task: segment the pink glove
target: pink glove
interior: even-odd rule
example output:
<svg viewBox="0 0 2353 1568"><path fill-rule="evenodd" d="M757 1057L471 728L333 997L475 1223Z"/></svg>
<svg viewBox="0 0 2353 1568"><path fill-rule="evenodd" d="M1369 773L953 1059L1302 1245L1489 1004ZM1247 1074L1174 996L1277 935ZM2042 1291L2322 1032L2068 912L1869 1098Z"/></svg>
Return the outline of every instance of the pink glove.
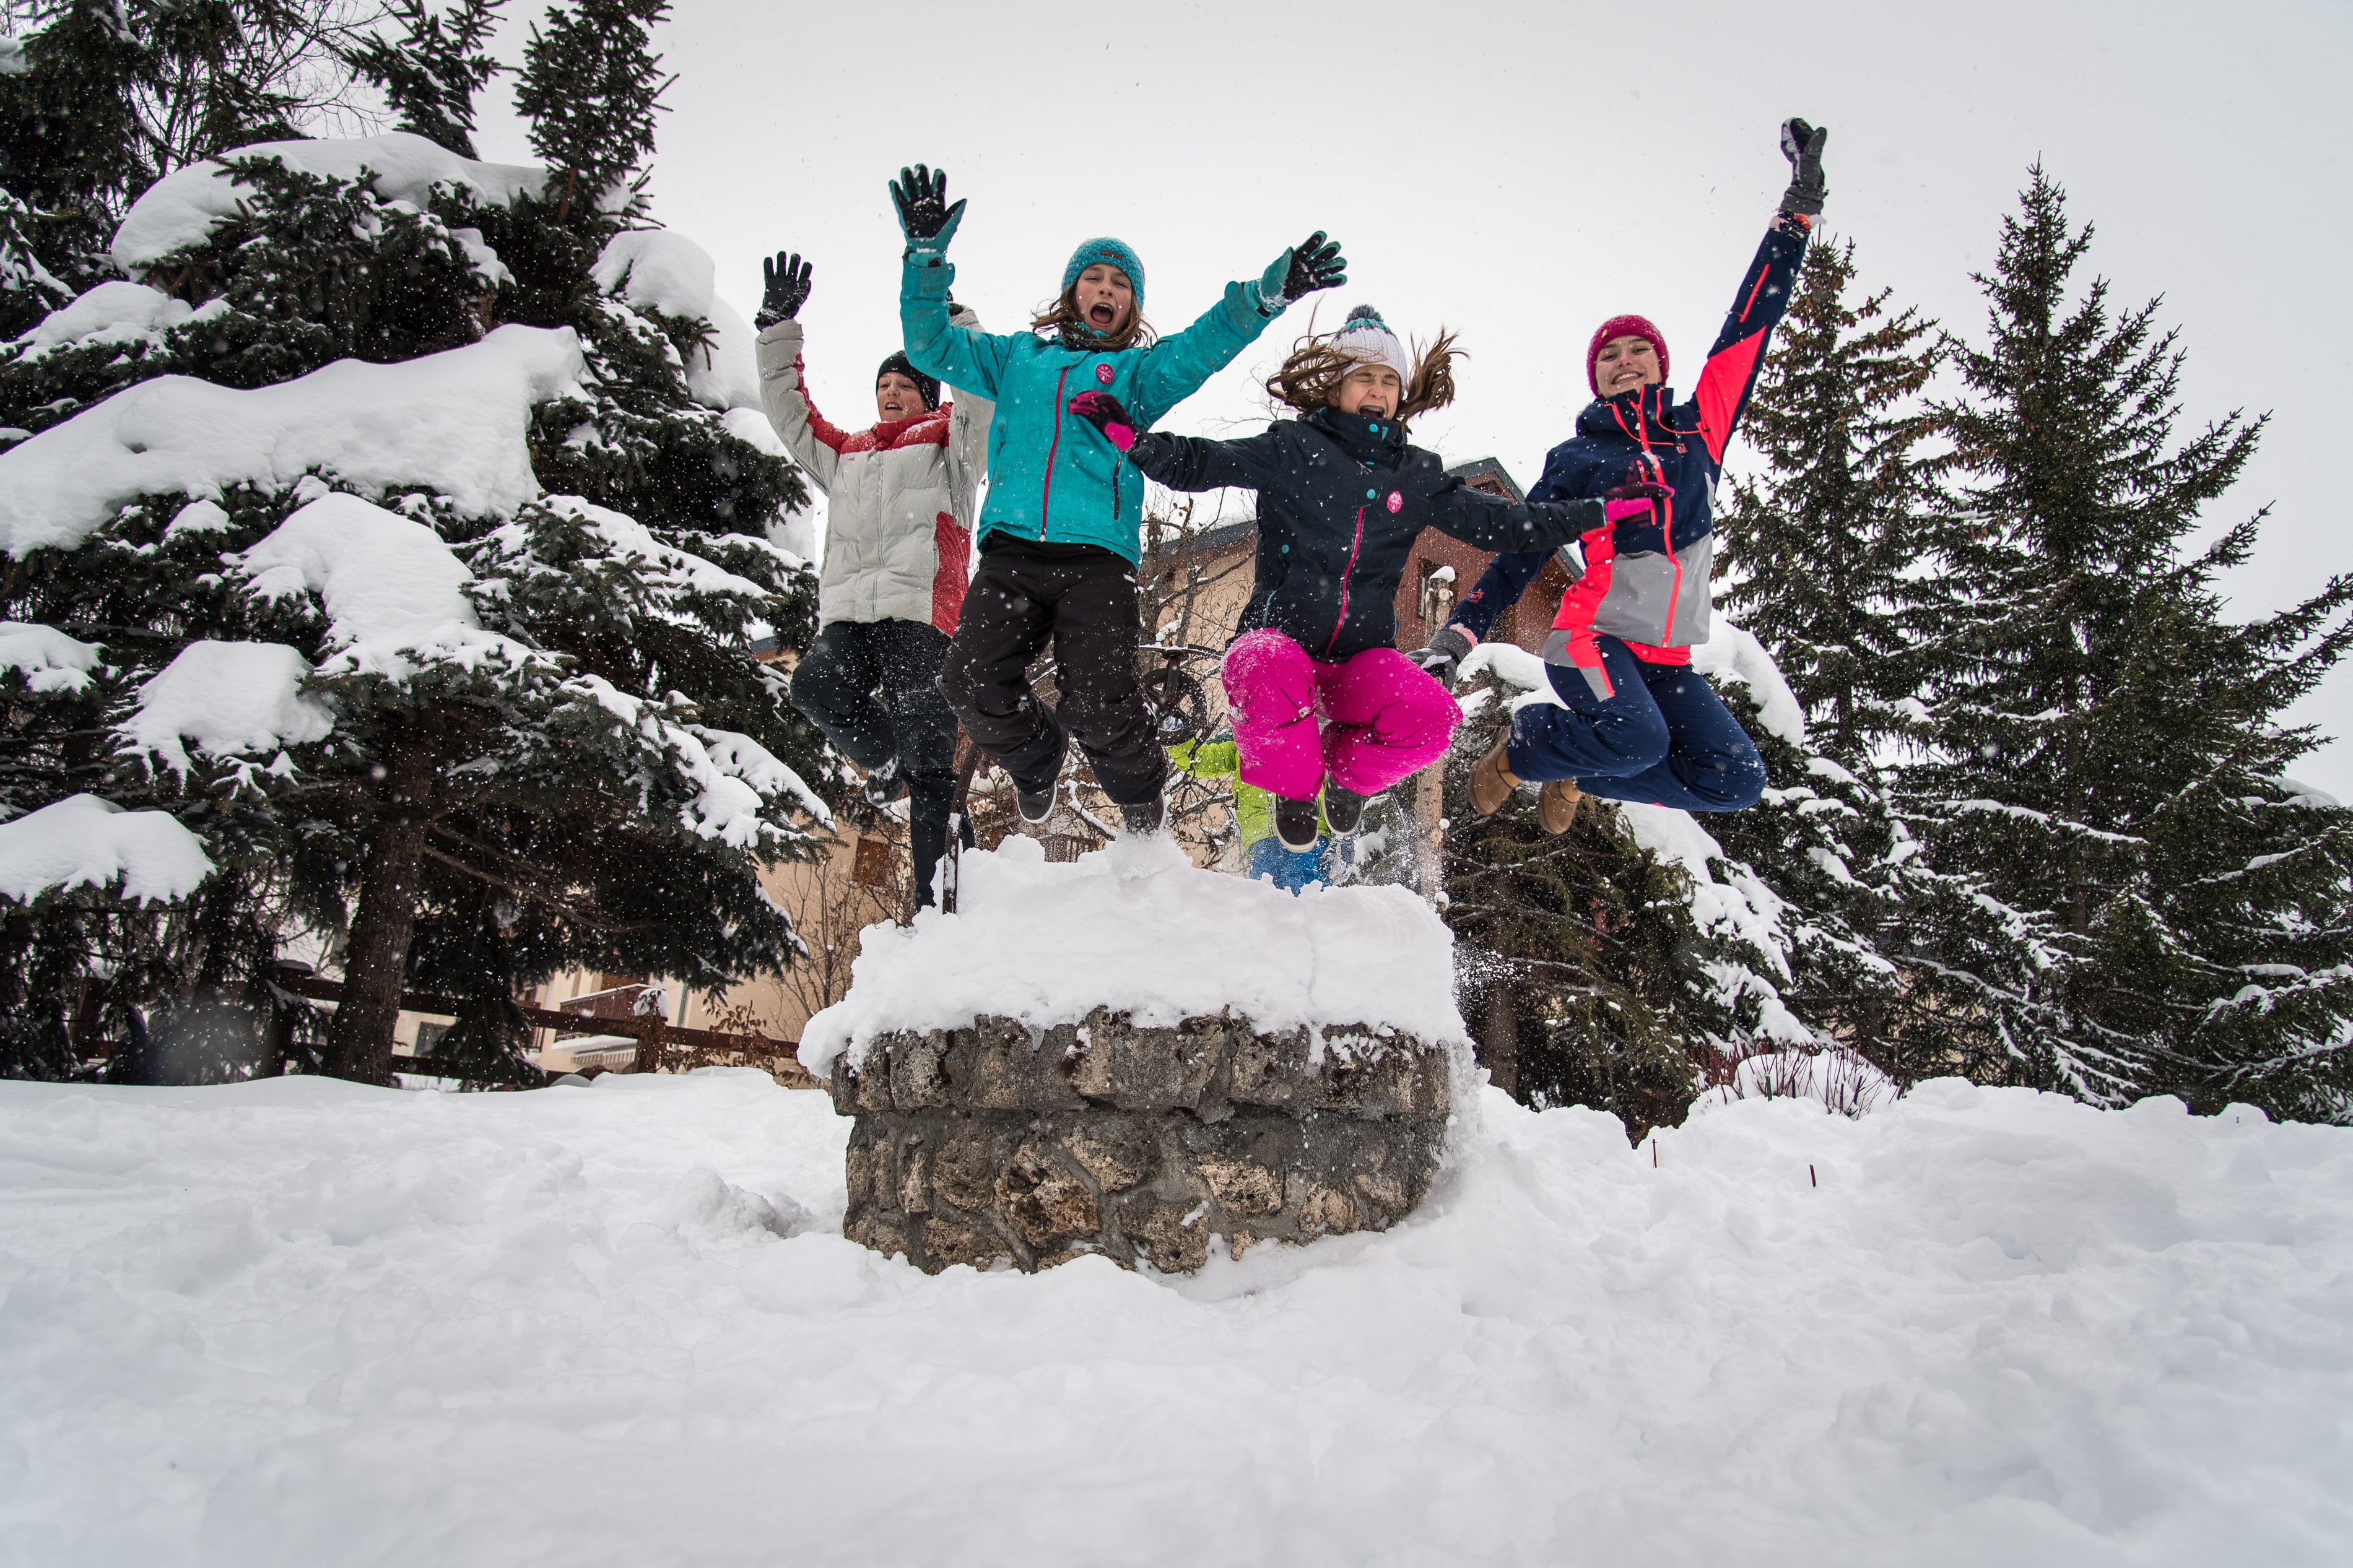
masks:
<svg viewBox="0 0 2353 1568"><path fill-rule="evenodd" d="M1074 395L1069 405L1071 411L1092 424L1115 448L1124 454L1131 449L1138 437L1133 417L1115 397L1105 392L1089 391Z"/></svg>

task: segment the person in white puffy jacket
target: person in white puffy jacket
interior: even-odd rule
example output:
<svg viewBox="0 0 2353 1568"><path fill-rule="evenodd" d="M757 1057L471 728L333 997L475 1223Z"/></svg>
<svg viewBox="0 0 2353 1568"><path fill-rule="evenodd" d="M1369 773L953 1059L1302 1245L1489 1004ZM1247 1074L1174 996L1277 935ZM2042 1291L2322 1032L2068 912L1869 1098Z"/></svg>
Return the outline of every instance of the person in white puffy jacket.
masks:
<svg viewBox="0 0 2353 1568"><path fill-rule="evenodd" d="M851 433L827 421L809 400L802 365L803 328L795 317L809 294L811 269L798 256L781 253L766 262L763 306L755 318L764 410L794 457L828 500L827 534L819 576L819 632L792 676L791 700L845 755L868 773L862 791L878 807L907 795L917 903L930 903L953 797L956 721L936 681L966 593L975 500L984 468L993 404L964 393L942 404L940 384L895 352L877 371L877 423ZM977 325L969 309L959 307L965 327Z"/></svg>

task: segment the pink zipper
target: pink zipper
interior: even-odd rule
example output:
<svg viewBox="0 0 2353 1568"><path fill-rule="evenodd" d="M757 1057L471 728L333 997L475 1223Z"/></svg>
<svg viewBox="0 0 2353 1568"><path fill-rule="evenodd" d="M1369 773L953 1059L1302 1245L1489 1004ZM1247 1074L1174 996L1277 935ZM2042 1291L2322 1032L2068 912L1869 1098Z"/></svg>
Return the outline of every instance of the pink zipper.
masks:
<svg viewBox="0 0 2353 1568"><path fill-rule="evenodd" d="M1058 448L1063 405L1062 394L1070 367L1066 365L1059 375L1055 405L1054 433L1050 442L1048 464L1041 498L1039 542L1045 542L1050 506L1050 494L1053 465Z"/></svg>
<svg viewBox="0 0 2353 1568"><path fill-rule="evenodd" d="M1342 583L1338 617L1331 638L1327 642L1326 654L1332 651L1345 625L1349 600L1348 584L1360 552L1365 508L1361 505L1356 509L1351 552Z"/></svg>

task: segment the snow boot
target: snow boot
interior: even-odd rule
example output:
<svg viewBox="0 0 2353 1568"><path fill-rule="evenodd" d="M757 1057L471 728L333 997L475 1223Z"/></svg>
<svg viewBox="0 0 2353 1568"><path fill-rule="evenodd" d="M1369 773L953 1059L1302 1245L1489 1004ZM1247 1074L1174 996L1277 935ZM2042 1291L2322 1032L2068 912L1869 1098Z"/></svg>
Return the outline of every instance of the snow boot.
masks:
<svg viewBox="0 0 2353 1568"><path fill-rule="evenodd" d="M1508 739L1499 741L1474 766L1468 784L1469 803L1476 816L1491 816L1503 805L1521 781L1509 771L1506 761L1508 742Z"/></svg>
<svg viewBox="0 0 2353 1568"><path fill-rule="evenodd" d="M894 755L878 767L869 772L860 787L860 793L868 805L879 812L908 794L908 786L901 774L899 757Z"/></svg>
<svg viewBox="0 0 2353 1568"><path fill-rule="evenodd" d="M1122 805L1124 836L1137 837L1145 837L1160 832L1165 816L1163 798L1156 795L1145 802Z"/></svg>
<svg viewBox="0 0 2353 1568"><path fill-rule="evenodd" d="M1573 826L1583 796L1580 788L1574 780L1546 781L1542 786L1537 802L1537 814L1540 824L1547 834L1557 836L1566 833Z"/></svg>
<svg viewBox="0 0 2353 1568"><path fill-rule="evenodd" d="M1044 823L1055 806L1060 773L1068 756L1069 744L1066 731L1061 737L1053 769L1042 787L1035 791L1023 787L1018 780L1015 781L1017 807L1022 821L1033 826Z"/></svg>
<svg viewBox="0 0 2353 1568"><path fill-rule="evenodd" d="M1324 819L1335 836L1354 835L1360 824L1362 812L1368 799L1327 779L1323 787L1322 797Z"/></svg>
<svg viewBox="0 0 2353 1568"><path fill-rule="evenodd" d="M1320 836L1317 802L1314 799L1297 800L1277 796L1274 814L1277 835L1285 848L1294 853L1307 853L1314 849Z"/></svg>

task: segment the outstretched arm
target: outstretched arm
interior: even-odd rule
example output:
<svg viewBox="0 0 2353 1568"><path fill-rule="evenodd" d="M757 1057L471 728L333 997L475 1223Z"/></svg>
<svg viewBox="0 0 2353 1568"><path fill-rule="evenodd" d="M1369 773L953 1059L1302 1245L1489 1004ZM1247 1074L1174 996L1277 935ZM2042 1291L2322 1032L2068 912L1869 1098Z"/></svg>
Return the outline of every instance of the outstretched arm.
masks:
<svg viewBox="0 0 2353 1568"><path fill-rule="evenodd" d="M1149 348L1133 382L1141 426L1149 426L1253 342L1273 317L1306 294L1345 283L1345 262L1338 245L1320 230L1277 258L1256 281L1229 283L1221 300L1183 331Z"/></svg>
<svg viewBox="0 0 2353 1568"><path fill-rule="evenodd" d="M1793 167L1793 179L1778 213L1744 277L1688 405L1714 464L1719 466L1761 368L1770 332L1787 310L1814 218L1820 214L1826 189L1820 159L1828 132L1794 118L1781 127L1782 146Z"/></svg>
<svg viewBox="0 0 2353 1568"><path fill-rule="evenodd" d="M1230 487L1261 489L1277 481L1281 473L1279 425L1256 436L1229 442L1139 430L1135 417L1108 393L1086 392L1071 398L1069 410L1087 423L1147 477L1176 491L1194 492Z"/></svg>
<svg viewBox="0 0 2353 1568"><path fill-rule="evenodd" d="M1604 521L1603 501L1581 500L1555 502L1516 503L1471 489L1458 480L1451 480L1433 494L1431 525L1457 539L1486 550L1542 554L1576 540Z"/></svg>

